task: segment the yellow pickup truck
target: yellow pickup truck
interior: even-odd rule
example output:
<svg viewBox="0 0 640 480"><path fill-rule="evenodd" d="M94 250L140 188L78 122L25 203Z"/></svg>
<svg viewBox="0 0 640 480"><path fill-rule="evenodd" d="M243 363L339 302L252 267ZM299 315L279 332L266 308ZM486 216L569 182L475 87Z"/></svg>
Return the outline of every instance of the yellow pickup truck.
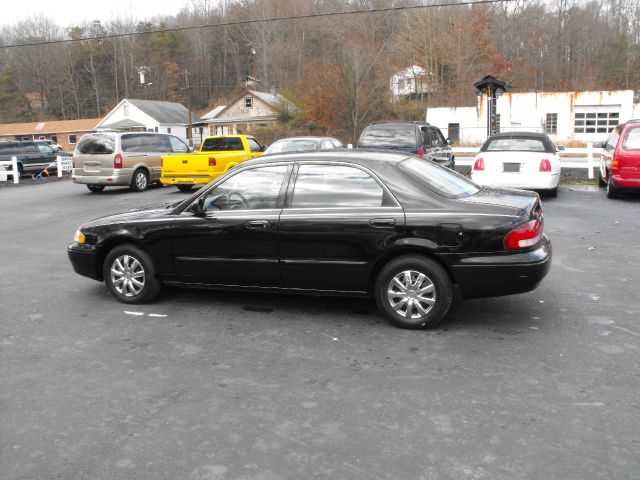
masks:
<svg viewBox="0 0 640 480"><path fill-rule="evenodd" d="M180 191L189 191L195 185L208 183L233 167L246 160L263 155L264 148L254 137L245 135L206 136L197 152L181 155L163 156L161 163L161 176L160 180L163 185L175 185Z"/></svg>

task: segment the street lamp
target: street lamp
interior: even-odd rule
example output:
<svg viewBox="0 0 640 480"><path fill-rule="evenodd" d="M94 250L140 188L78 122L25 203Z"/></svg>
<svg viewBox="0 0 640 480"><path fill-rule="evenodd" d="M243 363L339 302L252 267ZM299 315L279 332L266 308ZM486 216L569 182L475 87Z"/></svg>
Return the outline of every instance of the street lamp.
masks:
<svg viewBox="0 0 640 480"><path fill-rule="evenodd" d="M508 90L508 84L504 81L500 80L493 76L489 75L474 83L476 89L476 93L480 101L483 95L487 94L487 136L498 133L497 128L497 99Z"/></svg>

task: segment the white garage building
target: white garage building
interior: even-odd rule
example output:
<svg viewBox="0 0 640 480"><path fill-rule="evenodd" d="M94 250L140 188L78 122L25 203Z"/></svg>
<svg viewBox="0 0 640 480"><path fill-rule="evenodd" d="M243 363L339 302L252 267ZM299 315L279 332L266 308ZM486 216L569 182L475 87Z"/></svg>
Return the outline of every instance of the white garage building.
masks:
<svg viewBox="0 0 640 480"><path fill-rule="evenodd" d="M501 132L516 131L546 132L556 144L569 145L603 141L611 130L618 124L633 118L640 118L640 95L632 90L615 91L506 93L499 97L497 103L497 123ZM478 99L478 104L474 107L451 107L429 108L426 113L426 121L440 128L447 137L455 139L457 145L477 145L483 143L487 136L487 100L486 95Z"/></svg>

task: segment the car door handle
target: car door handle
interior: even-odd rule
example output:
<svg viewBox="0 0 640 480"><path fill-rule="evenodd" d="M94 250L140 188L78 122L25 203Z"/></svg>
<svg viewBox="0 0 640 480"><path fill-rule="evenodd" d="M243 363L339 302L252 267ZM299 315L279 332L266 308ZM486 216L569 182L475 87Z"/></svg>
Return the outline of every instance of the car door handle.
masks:
<svg viewBox="0 0 640 480"><path fill-rule="evenodd" d="M251 229L265 229L269 225L269 221L267 220L252 220L254 221L250 221L245 224L246 228Z"/></svg>
<svg viewBox="0 0 640 480"><path fill-rule="evenodd" d="M391 218L373 218L369 220L369 223L372 227L377 228L392 228L394 227L396 223L395 219Z"/></svg>

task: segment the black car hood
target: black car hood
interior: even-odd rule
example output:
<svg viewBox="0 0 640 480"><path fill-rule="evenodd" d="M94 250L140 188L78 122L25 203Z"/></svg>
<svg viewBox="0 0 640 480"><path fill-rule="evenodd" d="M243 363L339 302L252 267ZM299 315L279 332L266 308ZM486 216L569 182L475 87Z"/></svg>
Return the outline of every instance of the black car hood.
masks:
<svg viewBox="0 0 640 480"><path fill-rule="evenodd" d="M172 213L174 209L181 201L174 201L170 202L161 202L150 205L133 208L121 213L106 216L95 219L83 225L83 227L91 227L109 224L124 223L167 217Z"/></svg>

